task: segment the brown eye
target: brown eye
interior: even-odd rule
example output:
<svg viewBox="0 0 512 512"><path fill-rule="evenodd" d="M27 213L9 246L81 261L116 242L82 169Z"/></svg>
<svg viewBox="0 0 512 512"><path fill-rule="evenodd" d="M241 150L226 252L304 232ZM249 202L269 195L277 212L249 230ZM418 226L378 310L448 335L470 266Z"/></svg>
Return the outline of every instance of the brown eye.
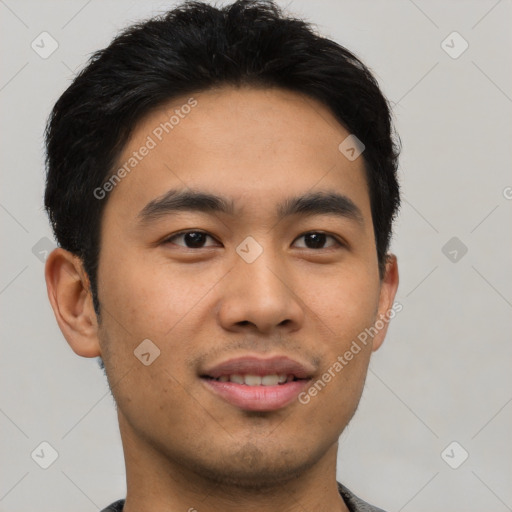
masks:
<svg viewBox="0 0 512 512"><path fill-rule="evenodd" d="M302 235L297 239L304 238L305 242L305 248L312 249L322 249L334 247L339 246L339 247L343 246L334 236L321 232L310 232ZM324 247L327 239L330 239L334 241L334 244Z"/></svg>
<svg viewBox="0 0 512 512"><path fill-rule="evenodd" d="M163 243L172 243L176 245L183 246L187 248L203 248L207 238L211 238L213 241L213 237L204 232L200 231L186 231L174 235L166 239ZM185 245L173 242L178 239L183 239Z"/></svg>

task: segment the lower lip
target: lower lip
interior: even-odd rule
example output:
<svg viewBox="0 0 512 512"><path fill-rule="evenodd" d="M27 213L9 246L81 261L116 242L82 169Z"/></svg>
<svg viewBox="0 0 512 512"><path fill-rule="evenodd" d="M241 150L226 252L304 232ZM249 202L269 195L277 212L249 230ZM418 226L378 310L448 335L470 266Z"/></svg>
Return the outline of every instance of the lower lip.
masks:
<svg viewBox="0 0 512 512"><path fill-rule="evenodd" d="M207 387L229 403L241 409L251 411L274 411L282 408L294 401L302 390L307 386L309 380L302 380L292 381L284 384L272 386L251 386L229 382L222 382L212 379L202 379Z"/></svg>

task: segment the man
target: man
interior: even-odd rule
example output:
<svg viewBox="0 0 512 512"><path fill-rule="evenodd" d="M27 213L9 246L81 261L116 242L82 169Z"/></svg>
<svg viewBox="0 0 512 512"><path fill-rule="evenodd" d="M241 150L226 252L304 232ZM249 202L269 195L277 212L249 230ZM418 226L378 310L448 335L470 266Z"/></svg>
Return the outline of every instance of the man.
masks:
<svg viewBox="0 0 512 512"><path fill-rule="evenodd" d="M95 56L55 104L47 129L47 182L45 205L60 247L50 254L45 265L48 294L60 328L72 349L82 357L100 357L116 404L127 472L127 495L105 511L356 511L377 511L335 481L338 438L355 413L362 391L371 353L380 347L396 307L393 303L398 284L397 259L388 252L392 223L400 201L396 176L398 148L393 138L389 107L370 71L352 54L334 42L316 35L305 22L287 17L271 2L238 1L221 9L198 2L183 4L163 16L129 28Z"/></svg>

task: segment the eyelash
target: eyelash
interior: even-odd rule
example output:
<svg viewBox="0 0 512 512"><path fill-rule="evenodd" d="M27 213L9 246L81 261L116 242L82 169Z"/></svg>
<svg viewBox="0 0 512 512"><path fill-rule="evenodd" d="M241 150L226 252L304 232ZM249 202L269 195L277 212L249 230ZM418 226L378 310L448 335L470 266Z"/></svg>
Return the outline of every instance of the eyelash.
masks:
<svg viewBox="0 0 512 512"><path fill-rule="evenodd" d="M333 239L336 244L336 246L329 247L317 249L311 249L307 247L301 247L301 249L309 249L314 251L329 250L329 249L342 248L346 247L346 245L333 235L320 231L309 231L300 235L296 240L305 236L313 234L322 234L329 238ZM199 230L186 230L172 235L162 241L162 244L171 243L171 241L178 237L183 236L189 233L201 233L215 240L215 238L207 232ZM195 248L173 244L187 249L196 250L204 249L206 247Z"/></svg>

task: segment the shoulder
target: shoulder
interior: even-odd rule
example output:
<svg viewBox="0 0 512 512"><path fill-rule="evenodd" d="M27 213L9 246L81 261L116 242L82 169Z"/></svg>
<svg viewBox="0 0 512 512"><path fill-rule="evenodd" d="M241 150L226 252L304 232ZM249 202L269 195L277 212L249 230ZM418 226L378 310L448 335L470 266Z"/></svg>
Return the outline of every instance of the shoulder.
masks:
<svg viewBox="0 0 512 512"><path fill-rule="evenodd" d="M102 510L101 512L122 512L125 500L121 499L111 504L107 507Z"/></svg>
<svg viewBox="0 0 512 512"><path fill-rule="evenodd" d="M343 485L338 482L338 486L339 492L348 507L350 512L386 512L381 509L371 505L359 498Z"/></svg>

